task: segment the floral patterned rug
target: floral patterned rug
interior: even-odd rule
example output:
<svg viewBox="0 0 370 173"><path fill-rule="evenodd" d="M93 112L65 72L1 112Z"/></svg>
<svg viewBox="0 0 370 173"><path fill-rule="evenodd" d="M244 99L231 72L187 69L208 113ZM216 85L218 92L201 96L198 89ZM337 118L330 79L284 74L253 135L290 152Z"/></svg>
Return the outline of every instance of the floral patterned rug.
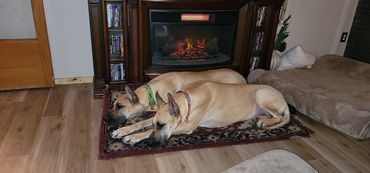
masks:
<svg viewBox="0 0 370 173"><path fill-rule="evenodd" d="M144 140L132 146L124 143L121 139L113 139L110 135L113 131L123 126L129 125L149 118L155 114L148 111L144 116L134 118L129 120L124 124L117 126L109 124L102 120L101 123L100 137L99 156L100 159L108 159L120 157L133 156L145 154L149 154L166 152L210 147L261 142L280 140L285 140L296 137L306 137L310 136L311 130L303 126L299 121L294 118L294 115L291 116L291 121L286 126L271 130L265 130L257 127L256 124L258 119L257 118L244 121L220 128L199 128L191 134L187 135L182 135L172 136L169 140L166 146L158 147L160 146L154 147ZM103 113L103 118L111 107L112 104L117 97L125 91L114 89L107 89L105 93L105 97Z"/></svg>

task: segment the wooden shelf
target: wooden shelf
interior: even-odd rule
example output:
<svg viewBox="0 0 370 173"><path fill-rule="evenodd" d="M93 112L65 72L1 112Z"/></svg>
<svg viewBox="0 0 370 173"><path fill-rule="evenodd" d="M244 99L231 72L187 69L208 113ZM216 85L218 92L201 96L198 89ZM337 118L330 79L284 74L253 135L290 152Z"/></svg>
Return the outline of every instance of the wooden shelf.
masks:
<svg viewBox="0 0 370 173"><path fill-rule="evenodd" d="M252 50L252 55L251 53L252 58L254 56L261 56L263 52L261 51L263 50Z"/></svg>
<svg viewBox="0 0 370 173"><path fill-rule="evenodd" d="M108 28L108 31L113 32L123 32L123 28L121 27L116 27L114 28Z"/></svg>
<svg viewBox="0 0 370 173"><path fill-rule="evenodd" d="M112 3L124 3L122 2L126 0L124 0L105 0L105 2Z"/></svg>
<svg viewBox="0 0 370 173"><path fill-rule="evenodd" d="M267 27L263 26L258 26L260 27L256 27L256 32L265 32L265 28Z"/></svg>
<svg viewBox="0 0 370 173"><path fill-rule="evenodd" d="M120 56L115 56L111 55L110 58L112 60L124 60L124 57Z"/></svg>
<svg viewBox="0 0 370 173"><path fill-rule="evenodd" d="M122 84L129 83L125 80L115 80L113 81L109 82L112 84Z"/></svg>
<svg viewBox="0 0 370 173"><path fill-rule="evenodd" d="M112 63L122 63L126 61L124 59L120 59L116 58L118 59L115 58L111 58L110 61Z"/></svg>

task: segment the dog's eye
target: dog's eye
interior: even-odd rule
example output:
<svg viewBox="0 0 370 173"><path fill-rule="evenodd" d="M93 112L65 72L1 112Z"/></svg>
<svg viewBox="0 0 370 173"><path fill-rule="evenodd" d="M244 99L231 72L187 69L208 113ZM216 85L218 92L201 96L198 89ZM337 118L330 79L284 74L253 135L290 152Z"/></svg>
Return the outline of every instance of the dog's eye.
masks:
<svg viewBox="0 0 370 173"><path fill-rule="evenodd" d="M159 129L163 128L163 127L165 124L158 122L155 124L157 125L157 129Z"/></svg>
<svg viewBox="0 0 370 173"><path fill-rule="evenodd" d="M125 107L119 104L116 104L116 108L119 109L123 107Z"/></svg>

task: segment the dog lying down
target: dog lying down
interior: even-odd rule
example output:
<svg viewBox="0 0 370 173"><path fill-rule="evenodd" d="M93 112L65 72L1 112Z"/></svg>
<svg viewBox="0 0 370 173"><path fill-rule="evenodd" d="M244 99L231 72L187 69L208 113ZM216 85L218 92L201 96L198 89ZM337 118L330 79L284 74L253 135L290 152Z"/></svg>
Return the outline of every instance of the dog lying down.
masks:
<svg viewBox="0 0 370 173"><path fill-rule="evenodd" d="M116 101L114 102L113 107L105 118L108 123L113 124L118 124L123 123L129 118L142 115L143 112L148 111L157 111L156 103L157 101L155 96L154 98L154 93L158 93L158 95L164 97L167 93L174 94L180 90L184 89L185 86L194 82L206 80L227 83L246 83L245 78L237 72L230 69L215 69L217 70L212 70L197 72L171 72L162 74L157 77L153 79L145 85L141 86L134 91L132 91L127 85L125 89L127 94L124 94L118 97ZM114 136L119 138L123 136L122 135L119 130L114 132ZM165 101L168 99L165 96Z"/></svg>
<svg viewBox="0 0 370 173"><path fill-rule="evenodd" d="M162 98L158 95L156 96L160 107L153 118L133 125L121 128L124 135L123 141L132 145L145 139L150 139L151 143L158 143L165 145L171 135L190 134L199 126L208 128L223 127L241 121L253 118L260 114L257 126L267 129L272 129L281 127L289 122L290 118L290 113L287 103L281 93L272 87L265 85L239 84L229 84L206 81L200 81L188 85L185 90L177 93L173 96L167 93L168 104L164 103ZM153 128L141 133L130 134L145 127L153 126Z"/></svg>

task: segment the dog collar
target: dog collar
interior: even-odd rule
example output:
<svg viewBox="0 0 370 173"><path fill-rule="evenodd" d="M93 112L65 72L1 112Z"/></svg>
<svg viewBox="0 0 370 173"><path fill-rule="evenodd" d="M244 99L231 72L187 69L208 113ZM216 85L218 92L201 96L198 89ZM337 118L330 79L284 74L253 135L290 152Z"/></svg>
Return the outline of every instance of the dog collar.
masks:
<svg viewBox="0 0 370 173"><path fill-rule="evenodd" d="M191 102L190 97L188 93L184 91L179 91L176 93L183 93L187 102L188 110L186 116L186 117L187 122L190 114L191 108Z"/></svg>
<svg viewBox="0 0 370 173"><path fill-rule="evenodd" d="M148 84L144 84L144 87L148 96L149 104L151 110L154 110L154 105L155 107L156 102L153 96L153 93L151 88Z"/></svg>

